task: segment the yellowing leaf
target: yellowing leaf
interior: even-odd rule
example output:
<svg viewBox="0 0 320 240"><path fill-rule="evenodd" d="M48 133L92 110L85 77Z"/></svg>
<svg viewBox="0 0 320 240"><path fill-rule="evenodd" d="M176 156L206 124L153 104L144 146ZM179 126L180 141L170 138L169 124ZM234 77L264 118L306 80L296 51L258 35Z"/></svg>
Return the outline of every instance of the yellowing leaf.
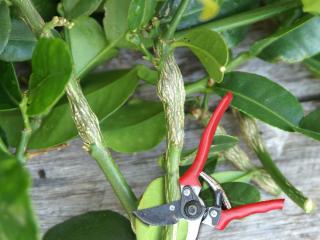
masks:
<svg viewBox="0 0 320 240"><path fill-rule="evenodd" d="M304 12L307 12L315 15L318 14L319 16L320 12L320 1L314 0L302 0L303 8Z"/></svg>
<svg viewBox="0 0 320 240"><path fill-rule="evenodd" d="M219 13L220 7L216 1L214 0L201 0L201 1L203 5L204 6L200 16L200 20L203 21L207 21L211 19L217 15Z"/></svg>

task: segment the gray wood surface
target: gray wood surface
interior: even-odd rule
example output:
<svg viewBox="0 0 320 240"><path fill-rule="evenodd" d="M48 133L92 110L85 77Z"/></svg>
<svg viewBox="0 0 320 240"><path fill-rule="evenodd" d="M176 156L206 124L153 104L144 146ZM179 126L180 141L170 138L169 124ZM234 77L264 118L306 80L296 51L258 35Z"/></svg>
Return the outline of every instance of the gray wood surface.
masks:
<svg viewBox="0 0 320 240"><path fill-rule="evenodd" d="M80 140L74 140L67 148L52 152L33 158L28 164L33 180L32 196L40 224L42 233L52 226L73 216L92 210L110 209L124 213L113 194L112 190L94 161L83 151ZM241 239L246 240L252 239L267 240L271 239L292 240L305 239L320 240L319 211L312 215L306 215L287 198L285 210L281 212L273 212L266 214L253 216L241 221L234 222L229 228L222 232L215 232L207 226L202 227L199 239L225 239L232 240ZM260 123L262 134L266 144L279 167L298 188L302 190L316 202L320 205L320 169L319 160L320 143L298 134L285 132ZM269 77L288 89L300 99L303 103L306 113L320 106L320 80L315 79L301 64L288 65L283 63L271 64L255 59L238 69L245 71L254 72ZM157 166L156 157L166 149L163 142L158 148L150 152L129 155L113 153L121 169L138 196L142 193L150 181L156 177L161 176L162 172ZM197 60L186 51L182 50L178 54L178 61L187 80L195 79L204 74ZM187 118L185 144L186 148L196 146L201 133L201 126ZM118 59L107 65L108 68L130 67L137 57L124 51ZM234 118L228 112L221 123L231 134L239 134L239 130ZM258 28L236 51L238 52L244 49L261 33ZM145 88L137 93L144 98L155 98L154 89ZM47 178L40 178L38 173L44 169ZM263 199L269 199L273 197L263 193ZM234 169L230 164L226 164L223 168ZM249 152L250 156L257 162L254 156Z"/></svg>

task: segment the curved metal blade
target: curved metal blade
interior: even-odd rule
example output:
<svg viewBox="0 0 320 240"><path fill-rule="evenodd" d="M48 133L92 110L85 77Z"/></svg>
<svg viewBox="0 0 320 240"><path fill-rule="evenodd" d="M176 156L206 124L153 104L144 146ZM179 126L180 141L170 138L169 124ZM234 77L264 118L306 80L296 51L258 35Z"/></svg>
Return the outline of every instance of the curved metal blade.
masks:
<svg viewBox="0 0 320 240"><path fill-rule="evenodd" d="M196 240L199 232L201 223L202 221L202 216L201 218L194 220L188 220L188 231L186 240Z"/></svg>
<svg viewBox="0 0 320 240"><path fill-rule="evenodd" d="M180 212L180 204L181 204L180 200L171 203L151 208L150 208L139 210L133 212L135 216L136 216L142 221L147 224L152 225L156 225L160 226L167 225L171 225L177 223L182 216Z"/></svg>

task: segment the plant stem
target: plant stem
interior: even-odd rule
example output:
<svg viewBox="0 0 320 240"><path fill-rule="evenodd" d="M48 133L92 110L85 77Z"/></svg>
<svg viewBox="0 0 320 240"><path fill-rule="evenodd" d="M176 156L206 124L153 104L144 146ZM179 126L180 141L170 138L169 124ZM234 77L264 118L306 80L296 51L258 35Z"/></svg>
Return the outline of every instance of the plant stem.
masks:
<svg viewBox="0 0 320 240"><path fill-rule="evenodd" d="M132 190L129 186L122 174L118 169L115 162L108 151L104 146L103 138L101 133L98 119L92 110L83 93L74 74L73 74L66 88L67 95L73 114L73 118L79 134L83 141L85 146L94 156L105 175L111 184L124 209L126 210L129 217L132 217L132 211L136 209L137 200ZM42 18L34 7L30 0L12 0L11 2L19 9L25 20L30 26L39 39L45 24Z"/></svg>
<svg viewBox="0 0 320 240"><path fill-rule="evenodd" d="M255 55L251 54L250 50L245 52L241 53L236 57L229 62L227 66L227 71L231 71L240 65L244 64L246 62L255 57Z"/></svg>
<svg viewBox="0 0 320 240"><path fill-rule="evenodd" d="M98 119L90 107L78 83L73 77L67 87L67 95L73 114L73 118L79 134L85 146L91 155L97 162L107 179L110 183L115 193L123 207L133 223L134 218L132 213L137 207L137 200L135 195L114 161L109 152L104 146L105 146Z"/></svg>
<svg viewBox="0 0 320 240"><path fill-rule="evenodd" d="M96 160L104 174L109 181L113 189L117 196L120 200L122 205L126 211L129 215L130 219L133 219L132 211L137 209L137 200L135 196L130 187L121 173L119 168L112 157L110 153L105 149L93 144L90 147L90 153L92 157Z"/></svg>
<svg viewBox="0 0 320 240"><path fill-rule="evenodd" d="M192 0L182 0L171 22L170 23L168 28L164 35L164 39L171 40L173 39L176 29L183 15L183 14L191 1Z"/></svg>
<svg viewBox="0 0 320 240"><path fill-rule="evenodd" d="M178 182L179 176L179 166L180 158L183 146L184 134L184 107L185 95L183 78L179 68L174 58L173 53L171 53L164 59L160 71L160 75L157 87L159 97L163 104L166 119L167 133L167 150L164 164L166 172L165 179L165 196L167 202L172 202L180 199L180 187ZM169 240L176 240L177 238L178 227L177 224L168 226L165 229L164 239Z"/></svg>
<svg viewBox="0 0 320 240"><path fill-rule="evenodd" d="M243 114L238 111L234 111L235 114L239 120L241 130L247 142L250 147L257 155L265 169L270 175L277 184L282 190L289 197L299 206L307 213L311 213L316 209L316 205L312 200L308 198L300 191L293 186L289 181L282 173L276 165L272 159L268 151L264 145L260 135L256 121L252 118Z"/></svg>
<svg viewBox="0 0 320 240"><path fill-rule="evenodd" d="M206 77L202 79L185 85L185 91L187 95L194 94L192 93L196 93L207 92L205 91L209 88L208 83L209 78L207 77Z"/></svg>
<svg viewBox="0 0 320 240"><path fill-rule="evenodd" d="M25 154L29 140L31 136L32 130L29 119L29 117L26 112L27 110L27 103L28 99L27 99L26 95L24 95L20 104L19 105L20 110L22 117L24 125L24 128L21 133L21 136L19 144L16 150L16 157L19 162L24 163L26 162Z"/></svg>
<svg viewBox="0 0 320 240"><path fill-rule="evenodd" d="M192 28L192 30L196 29L205 28L211 29L220 32L232 29L243 26L249 25L270 18L287 11L291 9L295 8L301 5L300 1L294 0L283 2L277 2L273 4L266 5L266 6L255 9L241 13L232 15L232 16L216 20L206 23L200 25ZM176 33L175 36L178 37L191 30L186 29Z"/></svg>

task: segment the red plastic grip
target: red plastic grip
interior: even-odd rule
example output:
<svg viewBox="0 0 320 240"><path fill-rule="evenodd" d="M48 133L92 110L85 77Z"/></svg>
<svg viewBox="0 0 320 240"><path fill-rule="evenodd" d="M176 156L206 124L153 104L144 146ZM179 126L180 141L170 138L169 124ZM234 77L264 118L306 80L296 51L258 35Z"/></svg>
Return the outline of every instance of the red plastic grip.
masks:
<svg viewBox="0 0 320 240"><path fill-rule="evenodd" d="M279 210L283 209L284 205L284 199L277 199L275 200L263 201L261 202L243 205L238 207L232 208L228 210L223 210L221 214L221 217L218 224L216 225L216 229L221 230L225 229L225 228L232 220L237 219L241 219L250 215L260 213L264 213L273 210Z"/></svg>
<svg viewBox="0 0 320 240"><path fill-rule="evenodd" d="M222 99L219 103L212 115L207 126L202 135L196 157L193 163L189 169L185 172L183 176L180 177L179 181L181 185L201 186L198 178L205 165L213 138L217 127L224 113L229 106L232 100L233 96L231 92L228 92Z"/></svg>

